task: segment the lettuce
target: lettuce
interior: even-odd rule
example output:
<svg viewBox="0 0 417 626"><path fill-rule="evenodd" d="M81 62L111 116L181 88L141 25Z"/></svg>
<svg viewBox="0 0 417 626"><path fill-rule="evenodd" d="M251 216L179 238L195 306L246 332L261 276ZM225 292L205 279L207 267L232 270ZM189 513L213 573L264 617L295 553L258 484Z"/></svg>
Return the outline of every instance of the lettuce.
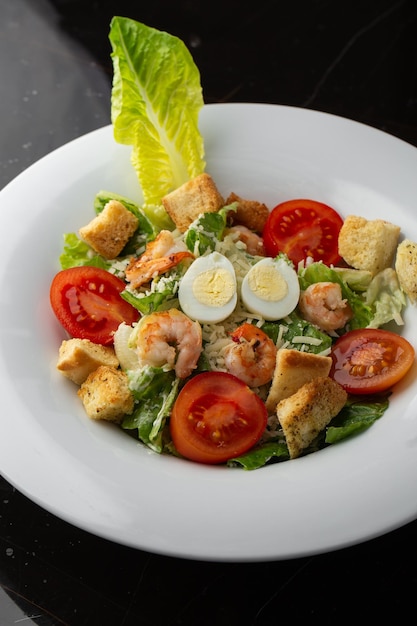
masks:
<svg viewBox="0 0 417 626"><path fill-rule="evenodd" d="M174 230L175 225L162 204L145 204L142 208L143 212L148 218L151 222L156 228L158 232L164 229L170 230Z"/></svg>
<svg viewBox="0 0 417 626"><path fill-rule="evenodd" d="M359 398L354 396L350 396L345 406L326 429L325 444L333 444L364 431L368 429L372 424L382 416L388 408L390 392L386 394L378 396L366 396Z"/></svg>
<svg viewBox="0 0 417 626"><path fill-rule="evenodd" d="M125 417L121 425L124 430L137 431L137 435L140 440L156 452L161 453L165 445L164 436L164 430L179 390L179 380L173 371L167 372L161 368L147 366L138 371L128 370L129 385L136 402L135 408L132 414Z"/></svg>
<svg viewBox="0 0 417 626"><path fill-rule="evenodd" d="M314 325L301 318L294 310L286 319L278 322L265 322L261 329L276 343L278 341L280 330L283 325L284 329L282 337L284 342L289 342L288 348L319 354L328 350L332 344L332 338L326 333L320 330ZM305 342L301 341L301 336L306 338Z"/></svg>
<svg viewBox="0 0 417 626"><path fill-rule="evenodd" d="M63 251L59 258L61 269L67 269L76 266L85 266L83 265L93 266L108 270L109 270L112 264L103 257L95 252L87 243L83 241L74 233L66 233L64 236L64 244Z"/></svg>
<svg viewBox="0 0 417 626"><path fill-rule="evenodd" d="M392 268L386 268L377 274L372 280L365 294L366 304L372 307L374 311L374 316L369 325L372 328L377 328L394 320L398 325L404 324L401 314L403 309L406 305L405 295L401 289L396 271Z"/></svg>
<svg viewBox="0 0 417 626"><path fill-rule="evenodd" d="M240 466L246 470L253 470L262 467L272 460L279 461L285 461L289 460L289 453L286 444L282 442L271 441L254 447L249 451L241 456L230 459L227 463L228 467Z"/></svg>
<svg viewBox="0 0 417 626"><path fill-rule="evenodd" d="M137 173L146 204L159 205L163 196L203 172L205 168L203 139L198 129L198 118L200 110L204 105L199 71L184 43L176 37L149 27L132 19L116 16L111 21L109 38L112 48L112 57L114 73L111 100L111 115L115 141L132 146L132 163Z"/></svg>
<svg viewBox="0 0 417 626"><path fill-rule="evenodd" d="M216 246L217 241L221 241L227 222L227 215L230 210L237 211L237 203L233 203L215 212L202 213L189 227L184 236L184 241L187 247L194 255L199 256L203 255L206 251L214 251Z"/></svg>
<svg viewBox="0 0 417 626"><path fill-rule="evenodd" d="M128 302L138 310L143 315L149 314L154 312L178 307L178 300L176 295L178 291L178 279L175 279L163 281L163 287L161 290L150 292L146 295L136 295L127 289L123 290L120 294L122 298Z"/></svg>
<svg viewBox="0 0 417 626"><path fill-rule="evenodd" d="M96 195L94 199L94 210L97 215L101 213L107 204L109 202L114 200L121 203L139 219L141 218L141 212L137 204L128 198L119 194L110 191L104 190L100 190Z"/></svg>

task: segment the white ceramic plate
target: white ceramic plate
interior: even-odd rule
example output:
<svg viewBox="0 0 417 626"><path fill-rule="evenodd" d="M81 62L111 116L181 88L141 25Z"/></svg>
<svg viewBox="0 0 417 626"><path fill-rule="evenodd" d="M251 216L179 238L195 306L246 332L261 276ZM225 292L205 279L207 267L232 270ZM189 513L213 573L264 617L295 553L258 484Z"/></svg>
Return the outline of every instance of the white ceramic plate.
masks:
<svg viewBox="0 0 417 626"><path fill-rule="evenodd" d="M159 553L190 558L227 561L284 559L319 553L361 542L389 531L417 518L417 403L416 366L396 389L387 412L370 430L353 439L310 456L252 471L203 466L152 453L114 426L92 422L85 415L74 386L54 370L59 345L64 335L49 308L49 284L58 267L63 232L74 231L93 217L92 201L97 191L106 189L141 200L136 179L130 164L130 150L115 143L110 126L84 136L49 155L23 173L0 193L0 393L1 399L0 468L5 478L42 507L79 527L119 543ZM205 139L207 167L225 196L232 190L242 196L263 201L271 207L287 198L308 197L330 204L343 215L356 214L372 219L385 218L401 226L403 234L417 241L417 149L386 134L351 121L321 113L279 106L226 104L205 106L200 124ZM406 310L404 335L417 346L417 312Z"/></svg>

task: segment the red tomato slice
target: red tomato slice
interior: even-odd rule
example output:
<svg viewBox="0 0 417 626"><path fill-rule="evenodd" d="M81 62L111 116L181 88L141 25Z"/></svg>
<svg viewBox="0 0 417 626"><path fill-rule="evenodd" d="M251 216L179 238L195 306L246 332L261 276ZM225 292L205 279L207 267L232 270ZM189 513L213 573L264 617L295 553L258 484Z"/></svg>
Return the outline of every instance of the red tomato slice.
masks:
<svg viewBox="0 0 417 626"><path fill-rule="evenodd" d="M52 281L50 289L50 300L52 308L59 322L72 337L87 339L99 344L108 345L113 343L113 333L124 320L129 325L138 320L139 314L137 310L120 297L120 292L124 290L126 284L120 279L103 269L90 266L80 266L71 268L58 272Z"/></svg>
<svg viewBox="0 0 417 626"><path fill-rule="evenodd" d="M349 332L338 339L332 347L331 355L333 362L329 375L349 393L354 394L368 394L379 393L390 388L402 378L403 378L413 364L415 353L413 346L404 338L390 331L378 329L358 329Z"/></svg>
<svg viewBox="0 0 417 626"><path fill-rule="evenodd" d="M207 372L198 375L188 381L181 391L174 405L170 420L170 429L173 442L178 452L187 459L206 464L218 464L245 453L258 442L267 425L267 412L264 403L247 385L231 374L220 372Z"/></svg>
<svg viewBox="0 0 417 626"><path fill-rule="evenodd" d="M322 260L326 265L338 264L341 260L338 250L338 237L343 221L339 214L328 205L310 199L296 199L281 203L274 208L269 215L264 228L263 234L264 246L268 256L274 257L280 252L286 253L296 266L309 255L316 261Z"/></svg>

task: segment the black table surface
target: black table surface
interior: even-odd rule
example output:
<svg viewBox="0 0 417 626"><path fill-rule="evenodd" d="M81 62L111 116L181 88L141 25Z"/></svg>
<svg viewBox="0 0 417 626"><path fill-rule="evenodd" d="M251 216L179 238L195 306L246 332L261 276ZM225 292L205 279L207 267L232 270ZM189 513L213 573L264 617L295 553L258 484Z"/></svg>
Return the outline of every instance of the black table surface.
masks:
<svg viewBox="0 0 417 626"><path fill-rule="evenodd" d="M205 102L266 102L319 110L366 123L417 146L417 6L413 0L352 0L346 3L329 0L258 0L250 4L235 0L159 0L128 2L121 0L0 0L0 188L41 157L72 139L110 123L111 64L108 31L112 15L124 15L179 36L189 47L201 72ZM414 614L417 585L417 521L382 536L349 548L292 560L244 563L203 562L153 554L119 545L82 531L34 504L5 480L0 481L0 624L129 626L136 625L264 626L290 620L327 624L343 619L374 623L381 618L400 620ZM261 511L258 531L262 533Z"/></svg>

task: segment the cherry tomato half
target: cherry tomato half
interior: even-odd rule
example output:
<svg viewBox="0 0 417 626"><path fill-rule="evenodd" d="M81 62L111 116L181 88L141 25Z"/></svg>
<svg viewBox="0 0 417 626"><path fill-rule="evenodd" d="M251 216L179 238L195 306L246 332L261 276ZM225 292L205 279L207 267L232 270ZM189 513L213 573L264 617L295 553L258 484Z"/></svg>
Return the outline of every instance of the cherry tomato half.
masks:
<svg viewBox="0 0 417 626"><path fill-rule="evenodd" d="M338 339L332 347L331 355L333 362L329 375L349 393L354 394L368 394L379 393L390 388L402 378L403 378L413 364L415 353L414 349L406 339L390 331L379 329L358 329L349 332Z"/></svg>
<svg viewBox="0 0 417 626"><path fill-rule="evenodd" d="M338 237L343 221L339 214L328 205L310 199L296 199L281 203L274 208L269 215L263 231L264 246L268 256L274 257L280 252L286 253L296 266L301 261L310 256L316 261L322 260L326 265L339 263L341 259L338 250Z"/></svg>
<svg viewBox="0 0 417 626"><path fill-rule="evenodd" d="M209 464L218 464L245 453L258 442L267 425L267 412L264 403L247 385L231 374L220 372L208 372L199 374L187 382L179 394L173 408L170 420L170 429L173 442L178 452L184 457L197 462Z"/></svg>
<svg viewBox="0 0 417 626"><path fill-rule="evenodd" d="M50 289L50 300L52 308L59 322L72 337L87 339L99 344L107 345L112 344L114 331L118 328L119 324L124 321L129 325L138 320L139 314L137 310L120 297L120 292L124 290L125 284L122 280L103 269L90 266L80 266L63 270L57 273L52 281Z"/></svg>

